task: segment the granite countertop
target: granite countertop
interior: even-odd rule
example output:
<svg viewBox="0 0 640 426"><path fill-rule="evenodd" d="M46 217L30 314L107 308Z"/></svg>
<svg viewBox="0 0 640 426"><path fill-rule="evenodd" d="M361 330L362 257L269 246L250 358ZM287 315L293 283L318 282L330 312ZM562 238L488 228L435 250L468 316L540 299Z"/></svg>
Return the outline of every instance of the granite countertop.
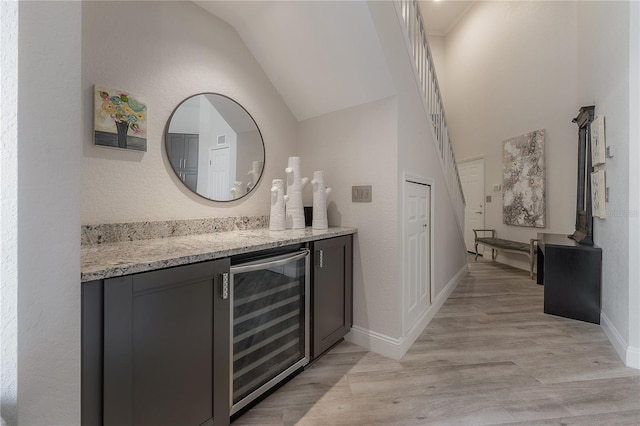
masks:
<svg viewBox="0 0 640 426"><path fill-rule="evenodd" d="M270 231L265 228L245 230L239 230L193 235L119 242L86 246L81 246L81 281L84 282L126 275L204 261L271 248L357 233L356 228L334 227L324 230L316 230L308 227L300 230Z"/></svg>

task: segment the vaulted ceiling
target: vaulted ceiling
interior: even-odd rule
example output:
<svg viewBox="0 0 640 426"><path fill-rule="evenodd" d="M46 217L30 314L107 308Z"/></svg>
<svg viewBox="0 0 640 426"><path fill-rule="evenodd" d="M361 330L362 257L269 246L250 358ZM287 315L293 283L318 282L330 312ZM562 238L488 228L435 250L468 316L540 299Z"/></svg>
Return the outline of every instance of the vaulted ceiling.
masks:
<svg viewBox="0 0 640 426"><path fill-rule="evenodd" d="M298 121L374 101L395 94L395 89L369 11L367 1L207 1L199 0L194 3L233 26L257 60ZM472 5L473 1L420 1L427 33L435 35L446 35Z"/></svg>
<svg viewBox="0 0 640 426"><path fill-rule="evenodd" d="M232 25L260 64L296 118L302 120L381 99L393 95L395 90L366 2L362 1L196 1L201 7Z"/></svg>

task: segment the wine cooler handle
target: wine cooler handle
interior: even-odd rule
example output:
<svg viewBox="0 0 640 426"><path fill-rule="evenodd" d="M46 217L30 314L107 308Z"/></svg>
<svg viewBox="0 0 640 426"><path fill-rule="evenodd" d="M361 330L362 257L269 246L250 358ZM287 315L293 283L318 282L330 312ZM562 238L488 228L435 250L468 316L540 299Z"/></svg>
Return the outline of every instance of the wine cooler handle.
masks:
<svg viewBox="0 0 640 426"><path fill-rule="evenodd" d="M303 249L292 255L290 254L272 257L263 261L249 262L235 266L230 268L232 274L235 274L248 272L280 266L306 257L309 253L309 249Z"/></svg>
<svg viewBox="0 0 640 426"><path fill-rule="evenodd" d="M323 250L318 250L318 258L317 267L322 268L323 266Z"/></svg>

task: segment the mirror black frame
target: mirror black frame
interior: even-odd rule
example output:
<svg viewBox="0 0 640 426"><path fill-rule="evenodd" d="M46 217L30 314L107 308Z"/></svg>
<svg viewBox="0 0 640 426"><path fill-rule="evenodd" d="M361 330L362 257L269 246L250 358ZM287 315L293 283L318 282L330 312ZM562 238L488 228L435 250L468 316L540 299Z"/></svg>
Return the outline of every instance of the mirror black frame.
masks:
<svg viewBox="0 0 640 426"><path fill-rule="evenodd" d="M264 174L266 159L266 147L262 133L254 118L244 106L234 99L226 95L213 92L200 92L187 97L180 102L173 110L166 123L164 131L164 151L168 162L175 175L185 188L202 198L209 201L225 203L230 202L235 202L244 198L253 192L254 190L260 183ZM238 105L248 116L254 124L259 134L262 145L262 168L258 178L249 191L245 192L242 196L228 200L218 200L206 197L190 187L182 180L178 174L169 154L168 140L169 128L173 118L176 112L184 103L193 98L202 95L216 95L227 99Z"/></svg>

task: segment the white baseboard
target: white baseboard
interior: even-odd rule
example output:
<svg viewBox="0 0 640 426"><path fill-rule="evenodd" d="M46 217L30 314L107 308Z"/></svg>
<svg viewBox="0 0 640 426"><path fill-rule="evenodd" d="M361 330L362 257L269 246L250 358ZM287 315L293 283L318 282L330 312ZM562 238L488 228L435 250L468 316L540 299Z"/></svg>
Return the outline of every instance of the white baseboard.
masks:
<svg viewBox="0 0 640 426"><path fill-rule="evenodd" d="M626 366L631 368L640 369L640 348L630 347L612 323L608 318L605 313L601 311L601 326L608 338L614 349Z"/></svg>
<svg viewBox="0 0 640 426"><path fill-rule="evenodd" d="M384 356L397 360L401 359L421 334L454 290L462 278L468 271L468 266L466 263L447 284L443 290L439 293L434 302L425 312L403 338L397 339L369 330L357 326L353 326L350 332L345 336L345 340L353 343Z"/></svg>
<svg viewBox="0 0 640 426"><path fill-rule="evenodd" d="M368 350L396 360L400 359L399 352L400 344L400 340L369 330L356 326L352 326L350 332L345 336L345 340L362 347Z"/></svg>
<svg viewBox="0 0 640 426"><path fill-rule="evenodd" d="M640 348L632 347L628 347L627 352L626 363L625 363L627 367L635 368L636 369L640 369Z"/></svg>

